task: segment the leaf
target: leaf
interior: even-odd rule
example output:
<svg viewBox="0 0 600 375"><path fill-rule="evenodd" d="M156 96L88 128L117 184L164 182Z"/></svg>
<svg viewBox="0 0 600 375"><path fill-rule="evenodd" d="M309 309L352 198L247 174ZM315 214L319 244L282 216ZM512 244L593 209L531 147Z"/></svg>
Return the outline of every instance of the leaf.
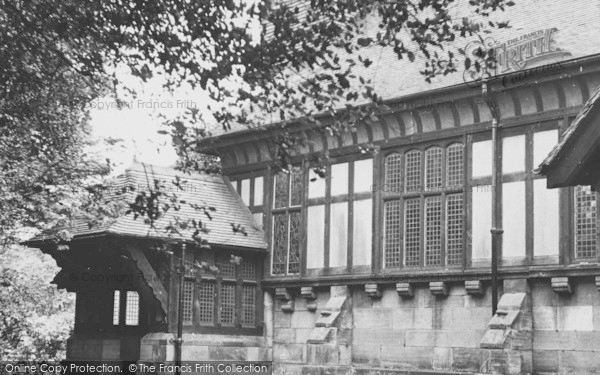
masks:
<svg viewBox="0 0 600 375"><path fill-rule="evenodd" d="M335 74L335 75L337 78L338 82L342 88L348 88L350 87L350 83L344 74Z"/></svg>
<svg viewBox="0 0 600 375"><path fill-rule="evenodd" d="M357 44L363 47L366 47L370 45L373 41L370 37L362 37L357 39Z"/></svg>

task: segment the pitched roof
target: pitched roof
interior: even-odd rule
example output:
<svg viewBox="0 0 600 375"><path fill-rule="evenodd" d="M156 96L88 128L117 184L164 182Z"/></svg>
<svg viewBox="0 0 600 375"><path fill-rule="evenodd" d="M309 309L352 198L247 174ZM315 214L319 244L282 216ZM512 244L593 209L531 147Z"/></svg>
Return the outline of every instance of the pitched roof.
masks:
<svg viewBox="0 0 600 375"><path fill-rule="evenodd" d="M515 5L489 15L492 20L499 21L509 21L511 27L503 29L493 29L491 33L483 36L493 44L518 44L534 33L549 29L556 29L552 34L553 46L558 49L549 62L542 59L530 60L523 69L564 61L571 60L600 53L599 37L600 33L600 0L572 0L568 6L558 0L516 0ZM373 64L368 69L359 64L354 68L354 73L367 79L371 79L376 93L385 100L396 102L406 100L410 102L413 95L439 89L462 85L469 80L468 75L463 72L461 60L457 62L458 71L444 76L437 76L428 83L420 72L424 69L425 59L418 53L413 63L407 59L399 60L390 47L371 46L359 53L372 60ZM477 41L477 36L470 38L458 38L444 48L455 52L456 59L463 58L458 51ZM453 16L459 19L463 16L471 18L475 18L467 1L455 2L450 9ZM216 125L211 129L214 138L247 129L245 126L237 126L227 132ZM299 14L304 14L310 2L305 0L281 0L298 7ZM261 115L264 120L262 126L280 122L276 113ZM366 19L366 33L376 32L378 19ZM412 42L407 38L407 45Z"/></svg>
<svg viewBox="0 0 600 375"><path fill-rule="evenodd" d="M173 169L144 164L136 164L116 179L115 184L108 189L111 194L109 200L118 199L126 203L133 202L139 193L154 187L156 180L162 185L161 191L167 192L167 197L159 201L161 205L168 202L169 198L176 195L177 199L181 201L179 210L169 209L154 224L154 228L144 222L145 217L134 218L132 213L124 214L101 225L91 226L88 221L80 219L75 221L69 230L74 239L97 235L113 235L131 237L160 239L191 240L194 229L180 230L180 234L169 233L166 228L177 219L181 221L195 220L203 223L208 232L200 234L201 238L207 240L212 245L259 249L267 248L263 232L255 222L252 215L240 198L227 178L219 175L201 174L185 174ZM54 238L42 235L25 242L30 245ZM214 207L214 211L210 211L210 220L199 207ZM177 175L181 180L181 189L172 184ZM235 232L233 226L238 226L244 230ZM125 187L129 188L125 194L118 194Z"/></svg>
<svg viewBox="0 0 600 375"><path fill-rule="evenodd" d="M506 7L504 12L500 11L492 14L489 18L499 21L509 21L511 27L504 29L493 29L490 34L483 34L493 44L517 44L526 36L543 30L557 28L552 34L554 46L563 52L554 54L554 61L567 60L600 53L599 35L600 31L600 0L574 0L567 6L559 0L516 0L514 6ZM433 78L431 83L427 83L419 71L424 68L424 60L418 57L414 64L406 60L399 60L389 48L385 50L379 49L378 54L371 54L376 64L371 72L376 90L385 99L399 98L421 92L465 83L466 78L462 68L462 61L458 62L458 72ZM467 45L476 41L478 37L458 38L446 48L454 51L458 59L462 58L457 48L466 49ZM457 3L453 11L456 17L460 15L474 18L475 14L469 14L466 1ZM527 63L526 68L548 64L541 59L538 63L531 61Z"/></svg>
<svg viewBox="0 0 600 375"><path fill-rule="evenodd" d="M576 141L576 135L583 127L587 125L587 120L593 112L600 109L600 87L598 87L587 102L585 104L577 116L565 131L560 141L551 151L534 172L536 173L543 174L561 160L562 156L572 148L568 146Z"/></svg>

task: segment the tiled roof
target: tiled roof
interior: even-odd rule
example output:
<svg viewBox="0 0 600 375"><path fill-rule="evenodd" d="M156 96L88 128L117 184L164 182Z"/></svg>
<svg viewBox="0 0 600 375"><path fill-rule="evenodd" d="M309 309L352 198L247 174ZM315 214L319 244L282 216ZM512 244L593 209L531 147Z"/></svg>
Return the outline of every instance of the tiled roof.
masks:
<svg viewBox="0 0 600 375"><path fill-rule="evenodd" d="M556 47L561 49L568 53L563 56L565 60L600 53L600 0L578 0L570 1L568 5L558 0L516 0L515 5L493 14L491 18L500 21L509 21L511 27L506 29L494 29L490 35L483 35L492 39L499 43L503 43L530 33L551 28L558 29L552 34ZM459 72L434 78L431 84L427 83L419 72L423 67L423 59L417 59L413 64L406 60L398 60L391 50L383 51L379 48L379 54L374 50L372 56L377 59L375 67L371 74L377 91L384 98L388 99L401 97L426 91L464 83L462 67L462 62L458 65ZM458 38L448 48L457 52L455 55L459 58L458 48L465 48L468 43L477 39L474 36L471 40ZM458 4L454 12L469 17L474 16L465 13L464 6L467 2L463 1ZM527 66L532 67L533 63Z"/></svg>
<svg viewBox="0 0 600 375"><path fill-rule="evenodd" d="M568 151L567 145L573 140L575 139L575 135L584 125L585 127L586 120L592 111L600 109L600 88L599 86L586 103L573 121L565 131L560 141L551 151L534 172L543 174L550 167L559 160L564 153Z"/></svg>
<svg viewBox="0 0 600 375"><path fill-rule="evenodd" d="M567 4L558 0L516 0L515 5L492 14L491 18L497 21L509 21L511 27L504 29L494 29L491 34L484 34L484 37L492 39L501 44L537 31L554 28L558 29L553 34L554 46L565 52L561 55L557 53L553 62L570 60L600 53L600 0L573 0ZM374 62L367 69L358 64L355 68L355 74L372 80L376 93L385 100L401 101L412 95L453 86L465 83L462 68L462 60L457 63L458 71L444 76L434 77L429 84L419 72L424 69L424 59L419 53L411 64L407 59L399 60L391 48L374 46L360 53ZM451 13L458 19L464 17L475 18L474 14L467 13L471 8L467 7L467 0L453 3ZM458 53L458 48L464 48L470 43L476 41L477 36L468 39L458 38L446 48L455 52L455 56L459 59L464 58ZM279 0L290 2L299 8L300 14L304 13L308 0ZM278 122L280 118L276 115L263 115L265 125ZM367 19L366 34L376 29L376 19ZM214 136L222 135L224 131L217 126L214 130ZM540 61L536 64L529 62L527 68L548 63ZM247 129L240 126L226 133L234 132Z"/></svg>
<svg viewBox="0 0 600 375"><path fill-rule="evenodd" d="M227 246L260 249L266 249L263 232L255 222L252 215L227 179L221 176L205 174L186 174L172 169L144 164L136 164L117 178L116 187L110 192L119 191L125 186L133 186L135 190L119 196L113 194L112 199L120 199L131 203L138 193L154 186L154 180L160 181L164 187L163 191L176 193L178 200L183 200L178 211L171 209L154 223L154 229L144 222L144 217L133 218L132 214L122 215L102 225L91 227L85 220L76 220L69 230L75 238L101 234L162 239L184 239L191 240L193 229L181 231L181 235L170 235L165 228L177 218L181 221L194 219L202 221L209 232L201 234L202 239L206 239L210 245ZM197 210L193 205L214 207L215 211L211 213L212 221L201 211ZM30 244L53 238L48 236L38 236L26 242ZM180 176L182 189L178 191L173 182L176 176ZM234 233L233 226L240 226L243 230ZM161 203L166 203L166 198Z"/></svg>

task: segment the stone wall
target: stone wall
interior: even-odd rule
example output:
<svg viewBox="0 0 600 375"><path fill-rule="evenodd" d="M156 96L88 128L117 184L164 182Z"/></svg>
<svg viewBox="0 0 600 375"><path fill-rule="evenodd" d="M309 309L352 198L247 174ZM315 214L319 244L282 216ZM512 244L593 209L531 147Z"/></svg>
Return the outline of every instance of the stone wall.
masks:
<svg viewBox="0 0 600 375"><path fill-rule="evenodd" d="M411 284L410 293L400 293L397 285L344 286L295 289L265 293L265 326L263 336L200 335L184 334L183 360L222 360L273 361L276 375L322 375L329 374L389 375L415 373L561 374L600 374L600 295L595 277L574 278L539 278L526 280L504 280L498 312L492 320L490 288L466 288L463 281L434 286L427 283ZM141 340L141 361L168 361L174 359L173 334L152 332ZM91 340L70 345L72 356L83 359L92 353L95 358L118 358L119 354L114 341Z"/></svg>
<svg viewBox="0 0 600 375"><path fill-rule="evenodd" d="M504 281L504 298L500 299L499 313L492 320L490 287L483 288L480 295L466 290L464 282L446 283L444 293L433 292L428 283L412 284L413 297L403 297L398 294L395 285L379 285L375 291L365 292L365 286L348 287L348 297L343 309L345 317L332 326L334 334L319 342L313 339L331 294L327 287L315 289L316 311L309 311L306 300L297 290L293 297L293 312L282 311L281 306L288 301L276 301L274 305L273 335L273 358L275 369L288 374L402 374L416 371L445 373L548 374L585 374L600 373L600 296L594 278L583 277L567 280L568 286L556 284L550 279L510 280Z"/></svg>
<svg viewBox="0 0 600 375"><path fill-rule="evenodd" d="M479 344L487 328L487 324L491 317L491 304L490 293L480 296L467 295L464 285L449 285L447 296L437 296L432 294L427 284L415 286L413 298L401 298L393 287L383 288L381 299L370 299L361 289L353 290L354 310L353 363L362 367L392 367L402 369L472 371L477 372L485 359Z"/></svg>
<svg viewBox="0 0 600 375"><path fill-rule="evenodd" d="M264 324L263 335L257 336L203 334L183 333L182 361L271 361L273 357L272 352L274 322L273 321L273 300L270 293L264 292ZM146 334L141 340L140 351L140 362L162 362L175 360L175 349L173 341L176 337L174 333L159 332Z"/></svg>
<svg viewBox="0 0 600 375"><path fill-rule="evenodd" d="M114 338L92 338L77 336L72 336L67 343L67 358L70 360L78 360L83 361L87 360L106 361L121 360L121 340Z"/></svg>
<svg viewBox="0 0 600 375"><path fill-rule="evenodd" d="M571 293L554 293L550 279L537 279L529 282L532 299L533 327L533 363L537 374L567 374L571 373L588 374L600 374L600 295L593 277L583 277L570 280Z"/></svg>
<svg viewBox="0 0 600 375"><path fill-rule="evenodd" d="M316 291L316 311L309 311L307 307L307 300L298 296L294 295L294 312L285 312L281 310L282 301L278 300L275 304L274 318L273 355L274 368L277 370L298 374L302 373L304 366L309 363L309 346L308 342L312 332L315 328L317 320L320 316L320 312L324 309L330 297L330 290L328 288Z"/></svg>
<svg viewBox="0 0 600 375"><path fill-rule="evenodd" d="M242 336L195 334L183 334L182 361L271 361L270 347L263 336ZM176 339L176 335L167 333L151 333L144 336L141 343L140 362L163 362L175 360L175 348L172 340Z"/></svg>

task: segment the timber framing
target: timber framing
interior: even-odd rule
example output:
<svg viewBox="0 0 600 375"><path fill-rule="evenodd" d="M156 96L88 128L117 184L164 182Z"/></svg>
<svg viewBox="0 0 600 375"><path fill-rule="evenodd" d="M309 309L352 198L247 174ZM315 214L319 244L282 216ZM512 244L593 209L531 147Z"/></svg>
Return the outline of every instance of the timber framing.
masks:
<svg viewBox="0 0 600 375"><path fill-rule="evenodd" d="M280 132L285 131L304 140L305 145L296 150L296 158L300 160L310 158L313 154L328 152L331 156L358 153L361 145L369 144L376 147L389 145L391 140L401 143L423 139L429 132L434 137L486 130L491 124L491 114L481 96L480 87L472 84L461 84L393 99L386 101L387 110L379 112L375 118L358 125L356 132L337 136L326 135L314 126L306 124L302 120L273 124L257 129L237 131L200 141L198 147L200 151L221 156L225 174L230 175L262 169L272 164L277 151L272 141ZM496 77L488 83L490 91L497 96L499 111L504 126L565 114L576 114L589 97L600 80L600 54L562 62L560 73L548 76L535 76L535 70L528 74L528 70ZM327 119L326 115L315 116L323 120Z"/></svg>
<svg viewBox="0 0 600 375"><path fill-rule="evenodd" d="M490 279L489 258L475 258L472 240L474 187L490 185L491 176L472 176L473 143L490 140L492 124L490 109L482 98L480 89L471 85L458 85L388 101L388 108L370 121L359 124L355 132L334 137L317 131L312 125L294 123L232 133L204 141L203 145L222 156L225 174L240 187L241 182L261 178L264 182L264 203L261 207L264 217L264 229L267 240L273 236L273 178L277 169L272 140L283 129L304 138L307 145L297 150L289 162L303 170L305 190L301 207L303 230L307 232L308 208L311 204L328 204L347 201L336 196L322 202L308 196L308 176L314 160L325 154L329 157L325 167L329 172L333 163L349 163L348 184L348 201L352 201L353 163L369 157L373 160L373 184L382 188L385 184L385 156L394 152L402 154L414 149L424 152L433 146L445 148L453 144L463 144L465 153L463 181L464 222L462 263L430 265L424 266L422 253L419 267L402 265L396 268L386 266L383 232L385 227L384 206L387 200L413 196L408 194L393 194L376 189L354 200L372 198L372 237L370 266L353 266L353 242L349 240L346 266L329 267L329 235L332 225L325 209L324 228L323 267L307 266L307 233L301 236L300 270L298 274L280 275L271 273L269 261L265 261L264 287L320 287L343 284L364 287L369 284L392 285L399 283L420 284L434 282L449 282L486 281ZM501 119L502 137L523 137L525 145L524 169L516 173L498 173L501 183L522 182L525 186L525 242L522 256L504 257L500 252L499 279L520 279L590 276L596 275L600 267L589 259L582 259L576 254L572 218L575 213L573 202L574 188L565 188L559 193L558 246L556 254L538 255L534 250L534 183L544 177L535 172L533 138L538 132L553 131L559 136L565 132L589 99L596 95L596 87L600 85L600 54L561 63L562 70L556 75L541 77L529 76L526 71L499 77L488 83ZM347 238L353 238L352 225L348 225ZM502 187L495 205L501 207ZM493 158L498 160L503 152L501 148Z"/></svg>

